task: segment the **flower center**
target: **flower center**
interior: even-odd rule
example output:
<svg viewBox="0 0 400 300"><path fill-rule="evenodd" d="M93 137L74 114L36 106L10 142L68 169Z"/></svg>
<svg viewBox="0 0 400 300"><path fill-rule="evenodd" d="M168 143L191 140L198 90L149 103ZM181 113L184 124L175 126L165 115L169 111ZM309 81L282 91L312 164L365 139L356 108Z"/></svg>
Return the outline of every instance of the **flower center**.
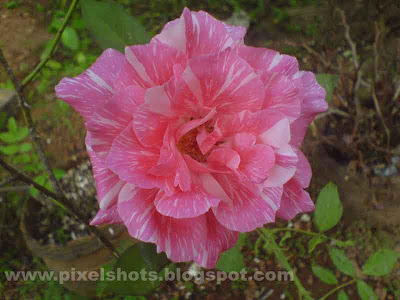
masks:
<svg viewBox="0 0 400 300"><path fill-rule="evenodd" d="M208 152L204 155L201 151L198 145L196 138L199 132L199 128L194 128L188 132L183 136L180 138L177 144L177 147L181 153L187 154L193 158L195 160L199 162L206 162L207 158L211 151ZM212 123L209 121L204 124L205 126L206 131L209 133L213 131L213 126L209 123Z"/></svg>
<svg viewBox="0 0 400 300"><path fill-rule="evenodd" d="M194 128L181 137L177 144L177 146L180 152L183 153L187 154L197 161L200 162L205 162L207 159L208 154L204 155L203 155L197 143L196 138L196 137L198 133L198 128Z"/></svg>

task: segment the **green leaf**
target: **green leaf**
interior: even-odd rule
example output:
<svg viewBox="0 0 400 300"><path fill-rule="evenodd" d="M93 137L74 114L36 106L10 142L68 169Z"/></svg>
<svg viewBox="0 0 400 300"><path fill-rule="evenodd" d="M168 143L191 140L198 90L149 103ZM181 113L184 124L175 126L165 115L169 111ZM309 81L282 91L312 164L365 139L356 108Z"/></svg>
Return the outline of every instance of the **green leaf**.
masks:
<svg viewBox="0 0 400 300"><path fill-rule="evenodd" d="M222 253L217 263L216 268L222 271L227 272L240 272L241 270L245 268L243 255L242 254L237 244L234 247Z"/></svg>
<svg viewBox="0 0 400 300"><path fill-rule="evenodd" d="M376 252L371 255L366 262L363 267L363 273L367 275L374 276L383 276L389 274L393 269L399 257L398 253L392 250L388 249L384 249Z"/></svg>
<svg viewBox="0 0 400 300"><path fill-rule="evenodd" d="M338 295L338 300L349 300L349 299L346 293L342 290Z"/></svg>
<svg viewBox="0 0 400 300"><path fill-rule="evenodd" d="M64 170L55 168L53 170L54 176L55 174L56 179L60 179L65 176L66 172Z"/></svg>
<svg viewBox="0 0 400 300"><path fill-rule="evenodd" d="M70 50L75 50L79 49L79 39L76 30L72 27L69 26L65 28L61 37L62 44L66 47L72 49Z"/></svg>
<svg viewBox="0 0 400 300"><path fill-rule="evenodd" d="M117 278L118 273L126 272L127 276L127 280L117 280L109 281L104 290L106 293L115 293L129 295L145 295L153 291L156 287L160 285L163 279L159 272L169 263L165 253L158 254L154 244L139 242L126 250L119 258L114 267L114 274ZM141 275L143 272L144 276Z"/></svg>
<svg viewBox="0 0 400 300"><path fill-rule="evenodd" d="M325 241L325 239L323 237L319 236L314 236L313 238L309 240L308 245L309 251L307 252L311 253L313 252L316 247L316 246Z"/></svg>
<svg viewBox="0 0 400 300"><path fill-rule="evenodd" d="M87 28L91 31L100 47L104 49L111 48L124 52L125 46L137 44L144 44L149 42L151 38L141 23L128 14L122 6L114 2L107 1L103 2L98 2L94 0L81 0L82 16L86 23Z"/></svg>
<svg viewBox="0 0 400 300"><path fill-rule="evenodd" d="M316 74L316 78L318 83L326 90L326 95L325 100L329 103L331 99L333 94L334 89L338 82L339 78L339 76L338 75L326 74Z"/></svg>
<svg viewBox="0 0 400 300"><path fill-rule="evenodd" d="M358 280L357 283L357 290L362 300L378 300L378 298L371 287L368 284L361 280Z"/></svg>
<svg viewBox="0 0 400 300"><path fill-rule="evenodd" d="M335 242L338 247L350 247L355 245L355 241L351 240L344 241L336 240Z"/></svg>
<svg viewBox="0 0 400 300"><path fill-rule="evenodd" d="M338 283L336 278L334 274L331 271L316 264L312 264L312 270L315 275L322 281L325 283L332 285L334 285Z"/></svg>
<svg viewBox="0 0 400 300"><path fill-rule="evenodd" d="M19 146L17 145L10 145L6 146L0 146L0 151L4 153L6 155L12 155L18 152L19 148Z"/></svg>
<svg viewBox="0 0 400 300"><path fill-rule="evenodd" d="M62 67L61 63L58 62L54 60L49 60L46 65L48 67L54 70L60 70Z"/></svg>
<svg viewBox="0 0 400 300"><path fill-rule="evenodd" d="M315 212L314 222L321 233L335 226L339 222L342 215L343 210L342 205L340 201L338 192L337 187L334 183L330 182L322 188L318 196Z"/></svg>
<svg viewBox="0 0 400 300"><path fill-rule="evenodd" d="M27 152L31 151L33 147L31 143L24 143L20 145L20 149L18 149L22 152Z"/></svg>
<svg viewBox="0 0 400 300"><path fill-rule="evenodd" d="M349 259L348 259L343 250L336 248L332 248L329 252L331 258L335 266L343 273L352 277L355 277L356 273L353 265Z"/></svg>
<svg viewBox="0 0 400 300"><path fill-rule="evenodd" d="M16 138L15 138L14 134L12 134L8 132L3 132L5 133L0 133L0 139L4 142L8 144L11 144L17 142Z"/></svg>
<svg viewBox="0 0 400 300"><path fill-rule="evenodd" d="M15 137L16 141L21 141L25 139L28 135L29 133L29 129L26 127L20 127L15 134Z"/></svg>
<svg viewBox="0 0 400 300"><path fill-rule="evenodd" d="M8 130L9 132L14 134L17 133L17 127L18 129L16 121L14 117L10 117L8 121Z"/></svg>

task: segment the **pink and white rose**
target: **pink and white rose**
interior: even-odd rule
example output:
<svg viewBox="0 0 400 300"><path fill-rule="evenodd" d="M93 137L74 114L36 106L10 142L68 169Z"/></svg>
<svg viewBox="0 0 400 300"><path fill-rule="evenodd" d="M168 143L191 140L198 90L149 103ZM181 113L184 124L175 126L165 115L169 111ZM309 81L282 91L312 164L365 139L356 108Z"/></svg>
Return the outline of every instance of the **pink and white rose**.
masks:
<svg viewBox="0 0 400 300"><path fill-rule="evenodd" d="M63 79L56 87L57 95L76 109L86 121L87 134L86 143L93 167L100 209L91 224L124 223L132 236L142 241L156 243L158 251L164 251L170 259L176 262L193 260L207 269L214 267L221 253L236 244L239 232L247 232L275 221L276 217L289 220L299 213L313 211L314 205L306 190L311 178L311 168L306 158L299 148L310 123L317 114L326 110L325 91L317 82L313 73L299 70L296 58L269 49L248 47L243 42L246 28L226 25L204 12L194 12L186 8L180 18L168 23L161 32L153 38L149 44L125 47L125 55L113 49L106 50L90 68L77 77Z"/></svg>

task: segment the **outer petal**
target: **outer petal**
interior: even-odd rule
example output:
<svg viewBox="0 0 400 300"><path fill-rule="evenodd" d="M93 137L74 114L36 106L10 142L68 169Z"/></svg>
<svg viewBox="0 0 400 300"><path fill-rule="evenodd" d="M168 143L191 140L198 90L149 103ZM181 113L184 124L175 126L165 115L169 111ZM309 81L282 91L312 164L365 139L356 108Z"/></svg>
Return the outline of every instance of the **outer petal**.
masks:
<svg viewBox="0 0 400 300"><path fill-rule="evenodd" d="M182 219L178 219L161 215L156 209L153 203L155 199L158 189L141 189L129 184L126 184L120 194L118 204L118 210L121 217L128 229L131 236L143 241L156 243L158 252L164 251L170 259L176 262L195 260L199 264L207 268L214 268L220 254L234 245L237 241L238 233L227 229L217 223L211 211L198 217Z"/></svg>
<svg viewBox="0 0 400 300"><path fill-rule="evenodd" d="M115 204L114 204L110 207L106 209L99 209L95 217L91 220L90 224L91 226L95 226L105 224L119 224L124 222L122 220L118 213L117 206L116 202Z"/></svg>
<svg viewBox="0 0 400 300"><path fill-rule="evenodd" d="M235 177L231 175L227 175L215 174L214 177L223 188L226 193L232 201L231 203L221 202L217 208L212 208L217 219L222 225L231 230L243 232L251 231L267 223L274 222L275 218L275 210L270 204L261 197L260 192L260 188L256 185L251 183L241 182ZM279 202L278 198L270 201L270 202L275 203ZM280 197L280 194L270 194L276 197ZM265 195L264 197L269 197Z"/></svg>
<svg viewBox="0 0 400 300"><path fill-rule="evenodd" d="M159 151L154 148L147 148L142 146L137 139L133 131L132 126L127 126L114 141L112 147L105 160L106 165L117 174L122 180L139 185L140 187L149 188L156 186L159 187L162 181L155 176L147 174L148 170L155 166L159 157Z"/></svg>
<svg viewBox="0 0 400 300"><path fill-rule="evenodd" d="M303 153L299 150L295 149L296 155L297 153L298 161L296 167L296 172L294 176L293 175L293 179L297 180L299 183L303 188L307 188L309 185L311 180L312 174L311 166L310 165L307 159Z"/></svg>
<svg viewBox="0 0 400 300"><path fill-rule="evenodd" d="M318 113L326 111L328 109L328 105L325 100L326 91L318 84L313 73L309 72L297 72L292 78L300 88L300 97L302 98L301 109L301 114L298 119L294 121L291 125L291 131L292 135L291 144L299 148L310 124L314 118Z"/></svg>
<svg viewBox="0 0 400 300"><path fill-rule="evenodd" d="M274 50L263 48L259 48L244 46L242 46L237 48L239 56L246 60L253 68L258 70L265 71L269 74L276 73L287 76L291 76L295 74L298 70L298 63L296 58L288 55L282 54Z"/></svg>
<svg viewBox="0 0 400 300"><path fill-rule="evenodd" d="M297 154L296 153L291 146L287 145L287 146L279 149L275 149L275 164L273 168L268 172L268 176L267 180L263 183L265 186L272 187L277 187L281 186L290 180L295 174L298 160Z"/></svg>
<svg viewBox="0 0 400 300"><path fill-rule="evenodd" d="M164 84L170 79L173 74L173 69L175 64L180 64L184 66L186 65L186 58L185 53L158 41L153 41L152 43L145 45L130 46L125 48L125 55L132 68L131 73L132 79L135 83L144 88L147 88Z"/></svg>
<svg viewBox="0 0 400 300"><path fill-rule="evenodd" d="M138 108L136 107L144 102L144 90L141 88L133 86L129 86L121 91L102 107L98 108L91 118L86 124L86 126L91 135L91 147L102 159L108 153L114 140L129 124L132 120L134 111Z"/></svg>
<svg viewBox="0 0 400 300"><path fill-rule="evenodd" d="M233 247L236 243L239 235L237 231L232 231L221 225L217 220L211 210L204 216L206 217L207 225L208 232L206 241L198 255L193 260L200 265L206 268L214 268L218 260L221 253Z"/></svg>
<svg viewBox="0 0 400 300"><path fill-rule="evenodd" d="M97 107L105 105L111 98L113 94L114 79L119 73L125 62L124 56L119 52L112 49L108 49L99 57L93 65L79 76L72 78L63 78L60 83L56 86L56 92L57 96L67 102L87 120L91 117Z"/></svg>
<svg viewBox="0 0 400 300"><path fill-rule="evenodd" d="M263 108L267 108L282 112L288 119L292 122L299 117L301 110L301 99L299 96L299 91L295 84L292 83L290 79L286 76L278 73L262 72L261 77L260 77L263 82L265 86L265 99L263 104Z"/></svg>
<svg viewBox="0 0 400 300"><path fill-rule="evenodd" d="M98 156L91 148L88 144L88 140L90 140L90 135L88 132L86 139L87 150L91 160L94 176L96 184L97 192L100 209L105 210L115 204L117 200L119 191L125 183L124 181L120 180L118 176L109 169Z"/></svg>
<svg viewBox="0 0 400 300"><path fill-rule="evenodd" d="M303 213L313 211L315 207L312 201L308 192L304 191L298 181L293 179L285 184L280 207L277 212L277 216L282 219L289 220L295 217L299 213Z"/></svg>
<svg viewBox="0 0 400 300"><path fill-rule="evenodd" d="M154 40L161 41L186 53L189 58L205 54L220 52L228 47L234 46L243 43L243 37L245 33L244 29L240 27L227 26L222 22L217 20L210 15L202 11L196 12L192 12L188 9L186 7L180 19L175 20L167 24L159 35L155 36Z"/></svg>

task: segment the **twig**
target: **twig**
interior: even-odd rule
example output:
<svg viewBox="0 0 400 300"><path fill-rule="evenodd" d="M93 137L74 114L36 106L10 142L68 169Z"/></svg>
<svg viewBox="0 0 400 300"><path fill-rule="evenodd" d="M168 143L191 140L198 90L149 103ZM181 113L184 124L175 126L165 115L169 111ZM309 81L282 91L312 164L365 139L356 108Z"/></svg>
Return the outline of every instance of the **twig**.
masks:
<svg viewBox="0 0 400 300"><path fill-rule="evenodd" d="M82 215L80 211L76 210L69 200L62 194L57 194L40 185L25 175L19 172L13 167L8 164L2 159L0 157L0 165L11 174L19 180L28 184L32 186L47 196L51 198L61 207L66 210L70 212L78 222L82 223L87 223L86 217ZM95 227L89 226L89 230L109 249L114 256L118 258L119 254L111 243L104 236L102 232Z"/></svg>
<svg viewBox="0 0 400 300"><path fill-rule="evenodd" d="M377 80L379 65L379 59L378 46L380 35L381 32L377 22L375 22L375 41L373 45L374 53L374 84L371 85L372 93L372 95L374 102L375 107L379 117L380 117L382 123L387 137L387 145L389 148L390 144L390 131L385 122L376 93L375 86Z"/></svg>
<svg viewBox="0 0 400 300"><path fill-rule="evenodd" d="M351 280L343 284L336 287L330 291L322 297L321 296L320 300L324 300L328 297L336 292L341 289L356 282L356 279L352 279L354 280Z"/></svg>
<svg viewBox="0 0 400 300"><path fill-rule="evenodd" d="M11 176L11 177L6 179L1 182L0 183L0 188L7 185L11 183L17 179L15 176Z"/></svg>
<svg viewBox="0 0 400 300"><path fill-rule="evenodd" d="M3 193L15 191L25 191L29 189L31 187L28 185L23 185L21 186L16 186L4 187L0 187L0 193Z"/></svg>
<svg viewBox="0 0 400 300"><path fill-rule="evenodd" d="M332 114L336 114L347 118L351 118L351 115L348 113L339 109L332 107L331 107L324 113L318 114L315 118L315 120L325 117L328 115Z"/></svg>
<svg viewBox="0 0 400 300"><path fill-rule="evenodd" d="M79 1L80 0L73 0L69 9L66 16L65 17L63 23L59 29L51 46L50 50L45 57L36 67L22 82L21 86L22 90L27 84L29 84L45 65L50 59L56 50L56 46L57 46L61 38L62 34L66 27Z"/></svg>
<svg viewBox="0 0 400 300"><path fill-rule="evenodd" d="M45 169L49 176L50 181L54 190L59 194L63 193L62 192L58 182L53 172L49 162L45 154L40 137L35 127L30 111L30 107L28 104L22 91L22 87L17 79L4 56L2 51L0 47L0 60L7 72L16 90L18 100L20 105L27 125L29 129L31 139L32 139L40 159L43 164Z"/></svg>
<svg viewBox="0 0 400 300"><path fill-rule="evenodd" d="M343 27L344 25L345 31L345 37L351 49L353 61L356 71L356 78L355 83L353 87L352 97L356 107L356 111L357 117L360 117L362 113L360 101L359 101L357 93L361 83L362 78L362 73L361 66L358 59L357 54L357 49L356 44L352 39L350 33L350 26L348 25L344 11L338 8L337 9L341 16Z"/></svg>

